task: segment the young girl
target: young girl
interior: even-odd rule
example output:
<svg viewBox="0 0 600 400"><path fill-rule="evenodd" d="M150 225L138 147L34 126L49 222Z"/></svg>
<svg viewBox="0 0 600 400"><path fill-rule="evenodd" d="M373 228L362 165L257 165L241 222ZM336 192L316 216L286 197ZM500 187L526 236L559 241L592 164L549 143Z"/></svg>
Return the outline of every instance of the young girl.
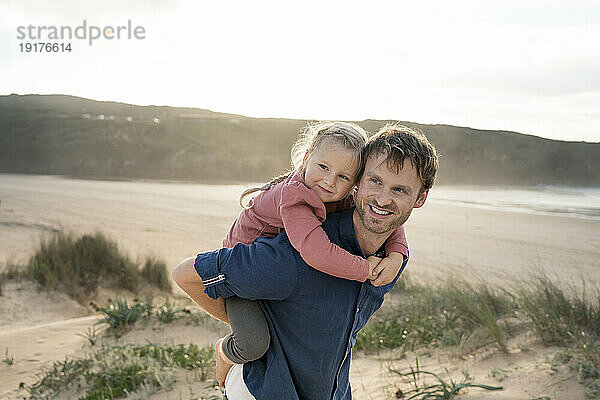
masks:
<svg viewBox="0 0 600 400"><path fill-rule="evenodd" d="M340 211L352 205L351 193L362 171L363 166L362 153L367 137L366 131L354 124L338 122L322 122L306 126L292 150L292 163L294 171L276 178L262 187L246 190L239 200L244 209L232 226L223 243L225 247L232 247L238 243L250 244L259 236L277 235L284 229L290 242L309 266L333 276L363 282L367 279L375 279L380 273L384 275L383 284L387 284L394 279L407 255L407 247L402 226L395 230L386 243L387 258L380 261L356 256L331 243L321 226L328 212ZM257 302L234 297L225 299L225 305L232 333L221 339L215 345L217 357L217 378L221 387L232 364L240 364L258 359L266 352L270 341L268 327L263 313ZM252 199L247 207L243 205L243 199L249 194L259 190L263 192Z"/></svg>

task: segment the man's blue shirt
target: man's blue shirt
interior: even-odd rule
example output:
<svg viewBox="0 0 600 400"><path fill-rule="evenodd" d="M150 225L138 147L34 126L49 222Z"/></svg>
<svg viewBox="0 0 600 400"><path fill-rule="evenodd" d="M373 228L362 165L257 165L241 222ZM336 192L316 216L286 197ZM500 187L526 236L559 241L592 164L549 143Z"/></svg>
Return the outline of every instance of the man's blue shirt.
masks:
<svg viewBox="0 0 600 400"><path fill-rule="evenodd" d="M334 277L323 273L307 265L290 243L286 235L283 233L275 237L260 237L250 245L239 244L230 249L226 248L198 255L195 262L195 268L205 284L205 292L212 298L225 298L233 296L259 301L268 323L271 337L270 347L263 357L255 361L244 364L244 381L257 400L285 399L330 400L352 399L349 378L351 352L358 332L382 303L384 294L391 290L406 265L405 261L398 275L392 283L381 287L375 287L368 281L363 283ZM364 257L354 233L352 214L354 207L342 212L329 215L322 226L331 241L353 254Z"/></svg>

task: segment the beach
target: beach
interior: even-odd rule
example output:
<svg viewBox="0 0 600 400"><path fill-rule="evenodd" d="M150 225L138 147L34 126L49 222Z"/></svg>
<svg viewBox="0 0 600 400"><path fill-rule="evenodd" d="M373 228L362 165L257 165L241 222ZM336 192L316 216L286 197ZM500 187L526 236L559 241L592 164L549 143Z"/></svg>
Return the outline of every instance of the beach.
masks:
<svg viewBox="0 0 600 400"><path fill-rule="evenodd" d="M1 174L0 179L0 263L8 261L24 262L33 253L41 238L58 230L82 233L99 230L109 235L133 258L153 254L163 258L171 268L185 257L220 247L223 237L241 209L238 203L239 194L251 184L221 185L182 183L83 180L52 176L18 175ZM464 202L450 202L447 196L436 196L434 187L429 199L422 208L414 210L405 227L410 249L409 275L418 279L462 277L473 278L479 276L499 282L523 275L527 270L542 269L566 282L600 281L600 220L564 215L548 215L531 212L518 212L472 206L466 201L477 198L477 189L463 190ZM447 193L453 188L441 187L440 192Z"/></svg>
<svg viewBox="0 0 600 400"><path fill-rule="evenodd" d="M124 251L135 259L151 254L164 258L170 270L185 257L220 247L222 239L239 212L238 195L251 184L221 185L172 182L107 181L45 176L0 174L0 265L10 262L24 263L35 251L41 239L59 231L81 233L101 231L116 241ZM441 187L439 196L433 192L423 208L415 209L405 228L410 247L410 259L406 276L417 281L436 282L453 279L484 280L500 286L513 283L535 271L544 271L566 285L589 286L600 282L600 220L561 213L553 214L525 210L511 211L505 208L474 205L463 197L478 198L477 189ZM89 310L62 294L38 292L33 284L15 284L9 283L0 297L0 352L7 348L18 359L13 367L0 366L0 400L19 398L18 384L44 366L67 355L81 355L84 341L81 333L98 319ZM560 378L545 373L544 361L556 350L548 347L522 354L514 342L510 355L486 354L460 361L480 378L486 378L486 371L499 366L508 370L518 362L520 370L515 373L513 385L501 393L468 393L464 398L529 399L527 391L566 393L569 399L583 398L574 375ZM386 357L358 355L353 365L351 378L356 398L380 399L393 388L387 370L389 366L406 368L411 360L383 361ZM166 340L178 342L194 342L209 346L218 336L214 330L199 330L183 326L174 326L162 331L149 329L134 333L138 339ZM435 351L421 356L422 363L435 370L456 367L456 360ZM454 201L460 193L461 201Z"/></svg>

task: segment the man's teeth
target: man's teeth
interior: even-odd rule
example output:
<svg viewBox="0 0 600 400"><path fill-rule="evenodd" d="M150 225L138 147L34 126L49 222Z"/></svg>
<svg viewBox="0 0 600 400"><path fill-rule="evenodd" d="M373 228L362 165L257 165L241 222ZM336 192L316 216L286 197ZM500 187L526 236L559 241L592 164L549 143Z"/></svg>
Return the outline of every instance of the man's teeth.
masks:
<svg viewBox="0 0 600 400"><path fill-rule="evenodd" d="M371 205L370 207L376 214L381 215L388 215L392 213L387 211L381 210Z"/></svg>

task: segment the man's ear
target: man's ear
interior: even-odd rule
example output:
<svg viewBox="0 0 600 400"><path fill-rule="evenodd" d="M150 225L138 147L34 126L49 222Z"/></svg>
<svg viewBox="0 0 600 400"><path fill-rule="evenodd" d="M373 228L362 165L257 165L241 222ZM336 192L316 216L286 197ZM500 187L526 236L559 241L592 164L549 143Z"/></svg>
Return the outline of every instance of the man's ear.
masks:
<svg viewBox="0 0 600 400"><path fill-rule="evenodd" d="M421 193L417 199L413 208L419 208L423 206L426 200L428 195L429 189L428 189Z"/></svg>

